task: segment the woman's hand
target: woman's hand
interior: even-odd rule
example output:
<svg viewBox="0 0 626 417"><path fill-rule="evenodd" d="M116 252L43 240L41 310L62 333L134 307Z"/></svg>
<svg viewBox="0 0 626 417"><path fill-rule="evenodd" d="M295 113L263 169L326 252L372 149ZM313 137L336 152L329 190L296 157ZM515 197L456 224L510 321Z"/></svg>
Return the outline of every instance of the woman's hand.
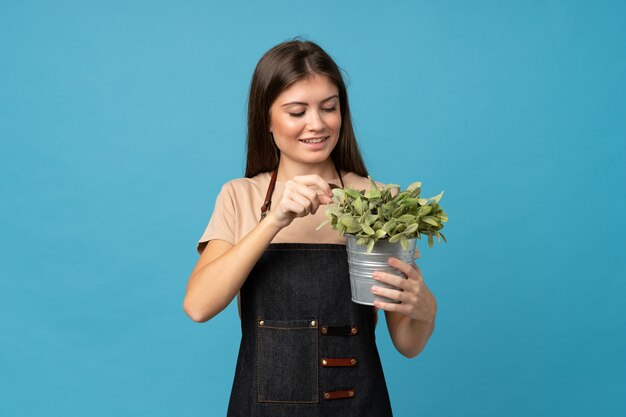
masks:
<svg viewBox="0 0 626 417"><path fill-rule="evenodd" d="M296 217L303 217L317 212L320 204L327 204L332 203L332 192L328 183L318 175L310 175L296 176L286 182L284 191L279 202L271 208L267 216L272 218L273 222L281 228L288 226Z"/></svg>
<svg viewBox="0 0 626 417"><path fill-rule="evenodd" d="M381 271L377 271L373 273L373 278L377 280L395 286L401 290L397 290L376 286L372 286L371 290L373 294L400 301L400 304L391 303L375 300L374 306L387 311L400 313L415 320L432 323L435 319L437 308L437 304L433 295L426 286L421 271L414 261L411 265L396 258L389 258L388 264L404 273L407 277L406 279L392 274Z"/></svg>

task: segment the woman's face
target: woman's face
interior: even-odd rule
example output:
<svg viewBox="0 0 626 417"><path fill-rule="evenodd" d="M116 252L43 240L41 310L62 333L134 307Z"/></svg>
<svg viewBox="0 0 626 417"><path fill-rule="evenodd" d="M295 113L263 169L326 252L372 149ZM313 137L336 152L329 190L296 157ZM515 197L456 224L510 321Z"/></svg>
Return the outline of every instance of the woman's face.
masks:
<svg viewBox="0 0 626 417"><path fill-rule="evenodd" d="M329 158L332 151L338 141L341 125L340 104L336 85L328 77L317 74L296 82L282 92L270 106L270 130L273 134L277 146L281 153L281 161L288 159L294 162L311 164L322 162Z"/></svg>

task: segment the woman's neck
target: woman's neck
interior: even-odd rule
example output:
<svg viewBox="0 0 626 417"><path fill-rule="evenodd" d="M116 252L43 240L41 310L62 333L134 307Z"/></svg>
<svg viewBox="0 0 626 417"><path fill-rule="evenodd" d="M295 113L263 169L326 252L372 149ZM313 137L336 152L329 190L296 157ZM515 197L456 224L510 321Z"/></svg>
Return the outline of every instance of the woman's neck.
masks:
<svg viewBox="0 0 626 417"><path fill-rule="evenodd" d="M330 158L323 162L318 164L301 164L286 160L281 157L278 168L277 181L285 182L296 176L305 175L310 175L315 174L328 181L337 178L340 173L335 170L335 166Z"/></svg>

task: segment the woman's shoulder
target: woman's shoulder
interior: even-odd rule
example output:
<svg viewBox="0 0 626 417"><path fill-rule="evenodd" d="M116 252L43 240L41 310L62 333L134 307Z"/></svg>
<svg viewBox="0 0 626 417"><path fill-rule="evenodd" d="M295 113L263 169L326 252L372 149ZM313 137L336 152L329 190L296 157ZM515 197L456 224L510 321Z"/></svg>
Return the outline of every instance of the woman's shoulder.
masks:
<svg viewBox="0 0 626 417"><path fill-rule="evenodd" d="M250 178L246 177L235 178L228 181L223 186L230 188L235 192L242 191L247 191L261 188L265 187L269 184L270 176L270 172L264 172L256 175Z"/></svg>

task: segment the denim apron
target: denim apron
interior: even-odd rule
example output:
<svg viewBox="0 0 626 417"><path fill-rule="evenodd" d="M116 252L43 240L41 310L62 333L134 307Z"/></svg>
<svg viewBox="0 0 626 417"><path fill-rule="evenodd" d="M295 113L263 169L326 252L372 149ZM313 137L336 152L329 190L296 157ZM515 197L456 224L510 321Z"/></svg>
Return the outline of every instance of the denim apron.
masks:
<svg viewBox="0 0 626 417"><path fill-rule="evenodd" d="M242 337L227 415L231 417L331 417L392 416L391 406L375 339L373 307L352 303L346 248L344 244L271 243L256 263L240 290L241 321ZM262 211L266 213L270 206L277 170L274 170Z"/></svg>

